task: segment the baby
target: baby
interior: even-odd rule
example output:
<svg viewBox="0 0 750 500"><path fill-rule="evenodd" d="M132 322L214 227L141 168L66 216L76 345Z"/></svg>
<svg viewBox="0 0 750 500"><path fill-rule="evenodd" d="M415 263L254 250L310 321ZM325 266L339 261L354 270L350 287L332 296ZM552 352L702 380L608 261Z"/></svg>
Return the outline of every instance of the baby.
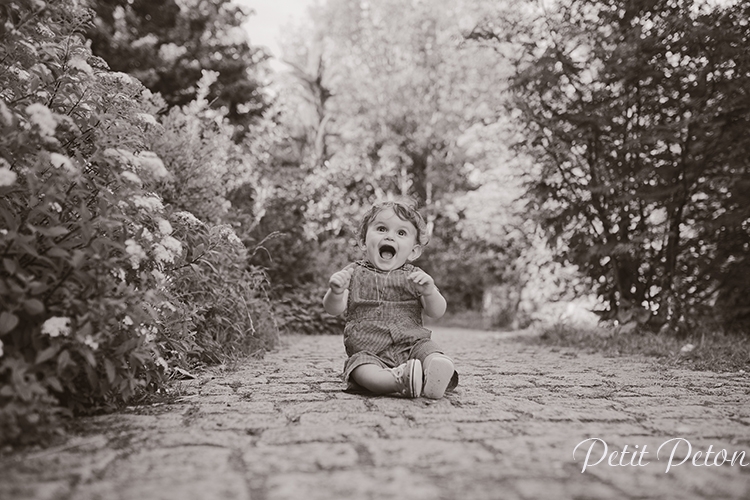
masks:
<svg viewBox="0 0 750 500"><path fill-rule="evenodd" d="M344 377L349 389L364 389L376 394L398 394L411 398L424 397L438 399L458 384L458 377L452 361L431 338L431 332L423 327L423 313L434 319L442 317L446 309L446 301L436 286L432 277L410 263L419 257L428 240L425 221L415 209L403 203L390 201L375 205L366 213L361 224L359 238L366 258L351 264L332 275L323 302L326 312L335 316L346 312L344 343L348 357L344 367Z"/></svg>

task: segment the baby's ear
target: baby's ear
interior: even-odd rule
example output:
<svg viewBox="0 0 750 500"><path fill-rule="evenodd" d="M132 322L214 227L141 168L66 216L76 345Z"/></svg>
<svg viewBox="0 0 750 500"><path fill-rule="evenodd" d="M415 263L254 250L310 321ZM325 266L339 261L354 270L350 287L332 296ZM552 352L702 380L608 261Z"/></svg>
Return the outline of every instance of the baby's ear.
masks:
<svg viewBox="0 0 750 500"><path fill-rule="evenodd" d="M412 249L408 257L407 258L408 261L413 261L420 257L422 252L422 248L421 245L415 245Z"/></svg>

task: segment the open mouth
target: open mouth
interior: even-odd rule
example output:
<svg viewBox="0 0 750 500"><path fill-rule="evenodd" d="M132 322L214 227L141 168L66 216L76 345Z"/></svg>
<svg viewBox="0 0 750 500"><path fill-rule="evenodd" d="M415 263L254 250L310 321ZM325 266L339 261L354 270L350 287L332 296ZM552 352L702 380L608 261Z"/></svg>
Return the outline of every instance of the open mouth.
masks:
<svg viewBox="0 0 750 500"><path fill-rule="evenodd" d="M394 257L396 253L396 249L390 245L387 245L387 244L380 247L379 250L380 257L385 260L390 260Z"/></svg>

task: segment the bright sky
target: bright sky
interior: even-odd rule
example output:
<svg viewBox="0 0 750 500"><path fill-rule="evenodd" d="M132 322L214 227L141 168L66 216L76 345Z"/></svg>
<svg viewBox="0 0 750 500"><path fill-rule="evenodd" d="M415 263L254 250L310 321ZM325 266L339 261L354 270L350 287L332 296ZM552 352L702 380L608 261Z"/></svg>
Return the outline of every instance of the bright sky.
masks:
<svg viewBox="0 0 750 500"><path fill-rule="evenodd" d="M278 57L280 53L278 41L281 28L292 19L298 20L306 16L306 8L315 0L234 0L239 4L252 8L256 12L245 22L245 27L249 34L251 44L264 46L268 47L274 56Z"/></svg>

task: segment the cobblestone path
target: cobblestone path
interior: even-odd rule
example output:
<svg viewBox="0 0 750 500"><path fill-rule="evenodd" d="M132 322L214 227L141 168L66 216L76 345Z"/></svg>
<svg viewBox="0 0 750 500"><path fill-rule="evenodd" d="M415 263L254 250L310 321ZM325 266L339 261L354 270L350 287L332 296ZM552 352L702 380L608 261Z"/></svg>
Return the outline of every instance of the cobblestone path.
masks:
<svg viewBox="0 0 750 500"><path fill-rule="evenodd" d="M84 419L84 429L61 446L4 457L0 469L0 498L8 500L159 500L404 499L408 500L551 499L750 499L750 377L746 374L725 374L661 368L632 358L614 358L529 344L510 334L435 329L434 336L455 359L462 378L458 390L439 401L360 396L344 393L338 376L344 359L341 337L283 337L281 347L261 360L249 360L231 372L215 369L183 385L177 402L137 408L121 413Z"/></svg>

